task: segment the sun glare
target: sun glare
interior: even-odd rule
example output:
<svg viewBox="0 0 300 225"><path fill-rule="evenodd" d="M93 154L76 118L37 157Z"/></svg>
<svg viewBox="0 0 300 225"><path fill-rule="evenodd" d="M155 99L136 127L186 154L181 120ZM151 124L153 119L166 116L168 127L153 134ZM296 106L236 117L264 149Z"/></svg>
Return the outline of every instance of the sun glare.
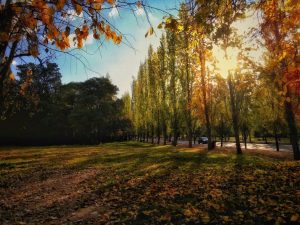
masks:
<svg viewBox="0 0 300 225"><path fill-rule="evenodd" d="M237 58L238 54L238 49L236 48L228 48L227 51L227 56L226 58L225 52L221 49L217 47L214 52L214 54L218 62L217 61L217 66L221 76L222 76L225 78L227 78L229 71L231 71L235 70L238 66L238 62Z"/></svg>

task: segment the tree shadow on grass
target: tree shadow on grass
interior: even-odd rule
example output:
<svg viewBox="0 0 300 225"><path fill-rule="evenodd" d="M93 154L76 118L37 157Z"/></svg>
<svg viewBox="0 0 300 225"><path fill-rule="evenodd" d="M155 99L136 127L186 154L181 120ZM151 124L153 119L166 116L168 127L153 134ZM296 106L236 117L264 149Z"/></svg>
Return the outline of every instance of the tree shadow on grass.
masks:
<svg viewBox="0 0 300 225"><path fill-rule="evenodd" d="M14 208L5 208L3 212L10 212L10 216L6 216L5 220L23 220L40 224L44 223L63 224L82 224L86 223L97 224L113 223L150 224L166 223L170 221L175 224L192 223L199 223L199 219L193 222L184 216L184 210L190 206L196 207L198 211L207 210L214 217L216 213L214 209L210 209L204 201L213 199L210 192L216 189L220 189L229 196L225 202L225 211L223 215L238 216L234 214L234 210L240 210L246 215L248 204L243 202L242 193L238 190L240 185L245 183L242 173L246 172L251 175L251 168L261 164L255 158L243 155L239 156L232 154L215 154L211 152L191 152L181 148L154 146L141 143L137 143L137 148L134 143L119 143L110 148L108 144L94 148L91 154L85 155L80 160L61 168L61 171L77 176L78 172L87 173L91 169L96 172L98 176L87 176L78 187L83 191L74 197L61 200L57 197L65 195L63 191L56 196L57 200L27 213L17 214L28 204L34 205L38 201L32 195L31 202L20 203ZM49 189L49 195L55 196L55 185L53 190ZM75 151L74 159L80 157L79 150ZM64 163L64 158L57 158L57 163ZM55 179L55 173L48 178ZM78 216L83 209L86 213ZM38 193L42 193L43 189L38 189ZM16 221L10 221L12 225ZM218 180L222 176L226 177ZM76 216L72 217L74 212Z"/></svg>
<svg viewBox="0 0 300 225"><path fill-rule="evenodd" d="M114 147L121 151L110 154L99 154L81 161L72 165L71 168L75 170L96 167L109 167L116 170L120 170L124 173L133 173L142 175L143 173L152 172L144 169L148 167L151 169L151 165L156 165L152 168L158 169L163 172L182 170L195 170L202 169L206 167L221 167L233 162L233 157L230 155L223 155L217 156L203 152L191 152L185 151L180 148L176 149L170 146L161 146L136 148L132 150L129 149L125 142L124 144L119 144ZM138 143L138 147L142 144ZM130 143L129 146L133 146ZM121 148L117 147L120 145Z"/></svg>

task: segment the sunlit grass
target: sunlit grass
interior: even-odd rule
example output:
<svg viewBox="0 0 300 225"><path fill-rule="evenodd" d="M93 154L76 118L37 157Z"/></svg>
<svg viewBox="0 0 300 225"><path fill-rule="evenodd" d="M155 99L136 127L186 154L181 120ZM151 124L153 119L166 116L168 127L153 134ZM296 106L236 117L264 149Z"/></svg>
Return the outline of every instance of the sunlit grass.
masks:
<svg viewBox="0 0 300 225"><path fill-rule="evenodd" d="M23 221L30 223L38 218L40 224L74 224L69 222L79 218L89 221L93 224L98 224L100 218L93 216L96 211L99 215L108 214L103 218L104 224L114 219L126 223L133 221L138 224L154 224L171 222L176 224L199 223L199 218L215 222L223 221L223 217L228 218L236 224L242 224L244 220L239 215L247 217L247 224L254 224L266 221L266 217L272 217L271 221L276 222L276 218L284 212L284 221L289 220L290 216L295 214L294 198L291 193L295 193L299 187L296 182L299 163L255 154L236 155L233 151L219 150L207 151L202 148L192 148L154 145L135 142L113 143L96 146L54 146L50 147L4 148L0 151L0 196L9 207L0 213L0 224L3 218L11 223ZM253 216L265 210L268 214L261 214L258 220ZM291 208L286 208L283 201L289 201ZM256 205L258 200L267 204ZM274 210L273 202L280 205ZM24 208L31 211L24 215ZM10 213L14 213L14 217L9 217ZM81 214L82 210L90 213ZM266 197L262 190L269 194Z"/></svg>

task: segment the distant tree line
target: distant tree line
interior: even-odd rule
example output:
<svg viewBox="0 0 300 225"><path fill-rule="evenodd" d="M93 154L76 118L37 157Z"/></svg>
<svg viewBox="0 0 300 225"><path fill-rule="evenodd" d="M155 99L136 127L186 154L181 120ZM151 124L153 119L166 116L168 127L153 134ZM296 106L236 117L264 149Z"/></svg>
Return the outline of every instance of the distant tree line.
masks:
<svg viewBox="0 0 300 225"><path fill-rule="evenodd" d="M6 80L4 95L4 103L1 109L0 132L0 144L27 145L75 144L97 144L104 142L119 140L126 140L130 134L131 126L131 122L128 117L124 108L126 104L122 99L118 99L116 96L118 90L117 86L113 85L108 77L92 78L83 82L74 82L67 84L62 84L61 79L61 75L57 64L53 63L48 63L45 65L36 65L32 63L17 66L18 72L16 76Z"/></svg>

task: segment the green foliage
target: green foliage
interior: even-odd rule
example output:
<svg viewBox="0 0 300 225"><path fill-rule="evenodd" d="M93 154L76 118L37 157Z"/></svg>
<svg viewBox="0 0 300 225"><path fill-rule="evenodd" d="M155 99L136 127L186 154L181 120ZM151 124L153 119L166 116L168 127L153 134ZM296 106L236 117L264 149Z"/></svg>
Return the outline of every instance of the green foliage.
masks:
<svg viewBox="0 0 300 225"><path fill-rule="evenodd" d="M72 83L62 85L60 80L61 76L58 68L56 64L48 64L45 66L31 64L22 65L18 67L19 71L16 80L10 83L15 88L10 88L5 97L5 103L6 107L4 112L6 116L0 121L1 133L0 131L1 143L12 144L50 144L91 143L96 144L102 142L127 138L131 131L131 122L129 117L124 114L124 102L116 97L118 88L107 78L93 78L84 82Z"/></svg>

